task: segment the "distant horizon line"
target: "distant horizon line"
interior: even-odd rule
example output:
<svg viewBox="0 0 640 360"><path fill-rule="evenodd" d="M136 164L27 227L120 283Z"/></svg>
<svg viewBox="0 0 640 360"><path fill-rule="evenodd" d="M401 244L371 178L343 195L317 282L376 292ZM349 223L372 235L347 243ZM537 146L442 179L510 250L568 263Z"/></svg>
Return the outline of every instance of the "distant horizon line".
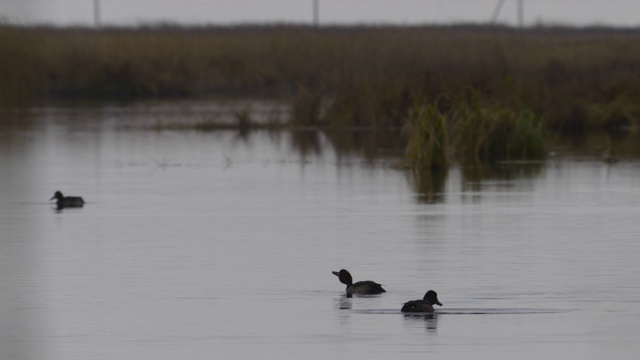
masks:
<svg viewBox="0 0 640 360"><path fill-rule="evenodd" d="M131 29L140 28L168 27L179 28L219 28L262 27L298 27L321 28L350 28L361 27L365 28L384 27L396 28L437 27L476 27L499 28L526 29L556 28L577 29L612 29L629 30L640 29L640 23L635 25L623 24L596 23L588 24L576 24L560 22L538 22L526 24L522 28L517 24L507 22L473 21L427 22L397 22L375 21L341 22L321 22L317 24L306 21L278 20L270 21L243 21L222 23L218 22L187 22L164 20L141 21L134 23L112 23L103 21L98 28L90 23L84 22L61 24L53 22L19 22L11 21L5 17L0 16L0 27L8 26L26 28L57 28L61 29L68 28L105 29L127 28Z"/></svg>

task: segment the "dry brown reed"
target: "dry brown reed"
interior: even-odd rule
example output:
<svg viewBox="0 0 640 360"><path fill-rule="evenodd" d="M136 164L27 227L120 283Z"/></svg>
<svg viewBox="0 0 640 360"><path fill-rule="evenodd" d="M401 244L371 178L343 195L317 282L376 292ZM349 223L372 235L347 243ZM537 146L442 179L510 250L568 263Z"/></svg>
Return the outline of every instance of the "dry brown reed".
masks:
<svg viewBox="0 0 640 360"><path fill-rule="evenodd" d="M2 97L7 98L14 92L35 93L47 98L125 98L219 96L264 96L293 99L295 124L385 128L402 126L407 113L417 98L434 98L442 93L456 94L471 88L496 101L509 96L546 118L553 128L565 130L598 122L592 119L612 111L594 111L594 106L622 108L630 121L636 121L638 112L632 104L640 104L640 30L541 28L525 30L485 26L415 27L369 26L316 28L290 25L219 27L159 26L132 28L106 28L98 31L85 28L20 28L5 26L0 29L0 75L4 87Z"/></svg>
<svg viewBox="0 0 640 360"><path fill-rule="evenodd" d="M43 90L39 83L41 71L43 64L42 53L37 40L32 32L25 29L0 24L0 106L7 107L24 106L29 104L31 100L38 96L39 92Z"/></svg>

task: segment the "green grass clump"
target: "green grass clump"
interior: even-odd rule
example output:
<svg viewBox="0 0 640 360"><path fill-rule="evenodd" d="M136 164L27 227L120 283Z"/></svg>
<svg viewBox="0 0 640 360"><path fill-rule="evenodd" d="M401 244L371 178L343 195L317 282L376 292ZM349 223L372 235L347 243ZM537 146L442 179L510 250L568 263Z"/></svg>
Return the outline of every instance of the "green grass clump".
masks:
<svg viewBox="0 0 640 360"><path fill-rule="evenodd" d="M406 132L408 140L405 152L405 162L409 167L424 169L445 169L454 157L457 161L490 164L501 161L541 159L545 157L547 147L544 134L543 120L530 110L516 105L506 105L499 103L484 103L475 96L469 99L452 100L446 96L431 104L420 104L410 113L407 123Z"/></svg>
<svg viewBox="0 0 640 360"><path fill-rule="evenodd" d="M418 104L411 112L404 130L408 137L404 159L407 166L418 169L442 169L447 167L450 162L450 156L451 146L449 136L449 118L446 114L441 112L435 104Z"/></svg>
<svg viewBox="0 0 640 360"><path fill-rule="evenodd" d="M505 106L500 104L483 104L478 100L474 100L470 103L462 103L458 104L452 115L455 119L456 126L455 135L456 152L461 158L479 163L494 163L499 161L539 159L544 158L546 151L546 144L542 119L530 110L522 107Z"/></svg>

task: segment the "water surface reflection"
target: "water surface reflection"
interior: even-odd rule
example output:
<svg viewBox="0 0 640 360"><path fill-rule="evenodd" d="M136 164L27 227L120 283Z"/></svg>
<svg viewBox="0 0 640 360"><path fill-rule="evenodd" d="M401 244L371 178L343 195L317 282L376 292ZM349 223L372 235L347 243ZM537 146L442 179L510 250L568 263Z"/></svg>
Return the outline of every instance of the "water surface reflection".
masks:
<svg viewBox="0 0 640 360"><path fill-rule="evenodd" d="M404 313L403 316L409 327L417 327L424 326L425 332L436 332L438 327L438 320L439 314L434 313L422 314L416 314Z"/></svg>
<svg viewBox="0 0 640 360"><path fill-rule="evenodd" d="M455 166L445 173L404 171L396 167L401 149L393 133L249 130L242 134L235 131L149 130L159 119L197 122L220 105L187 106L186 114L166 104L158 107L40 108L4 119L0 133L0 315L0 350L6 359L112 359L309 358L385 359L400 354L432 354L439 359L494 359L496 353L518 358L605 356L612 359L633 358L640 350L636 321L640 313L633 305L640 296L639 228L640 188L636 145L615 143L620 161L611 165L592 153L582 155L567 144L543 163L501 164L494 168ZM343 267L384 284L387 293L377 296L348 298L330 271ZM432 287L447 301L434 315L402 315L401 304ZM85 208L55 211L47 200L56 189L84 196Z"/></svg>

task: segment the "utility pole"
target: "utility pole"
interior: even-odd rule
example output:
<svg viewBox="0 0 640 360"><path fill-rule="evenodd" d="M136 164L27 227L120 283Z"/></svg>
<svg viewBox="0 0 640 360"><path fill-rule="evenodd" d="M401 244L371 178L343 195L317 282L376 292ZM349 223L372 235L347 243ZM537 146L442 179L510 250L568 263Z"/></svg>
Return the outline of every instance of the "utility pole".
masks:
<svg viewBox="0 0 640 360"><path fill-rule="evenodd" d="M524 28L524 0L517 0L517 24L519 28ZM491 21L492 25L496 23L499 16L502 8L506 0L498 0L492 14Z"/></svg>
<svg viewBox="0 0 640 360"><path fill-rule="evenodd" d="M524 28L524 0L518 0L518 23L520 28Z"/></svg>
<svg viewBox="0 0 640 360"><path fill-rule="evenodd" d="M504 4L505 0L498 0L498 1L494 10L492 14L491 21L492 24L495 24L499 16L501 9Z"/></svg>
<svg viewBox="0 0 640 360"><path fill-rule="evenodd" d="M313 0L313 23L315 27L318 27L319 25L319 0Z"/></svg>
<svg viewBox="0 0 640 360"><path fill-rule="evenodd" d="M101 25L100 20L100 0L94 0L94 24L95 28L100 28Z"/></svg>

